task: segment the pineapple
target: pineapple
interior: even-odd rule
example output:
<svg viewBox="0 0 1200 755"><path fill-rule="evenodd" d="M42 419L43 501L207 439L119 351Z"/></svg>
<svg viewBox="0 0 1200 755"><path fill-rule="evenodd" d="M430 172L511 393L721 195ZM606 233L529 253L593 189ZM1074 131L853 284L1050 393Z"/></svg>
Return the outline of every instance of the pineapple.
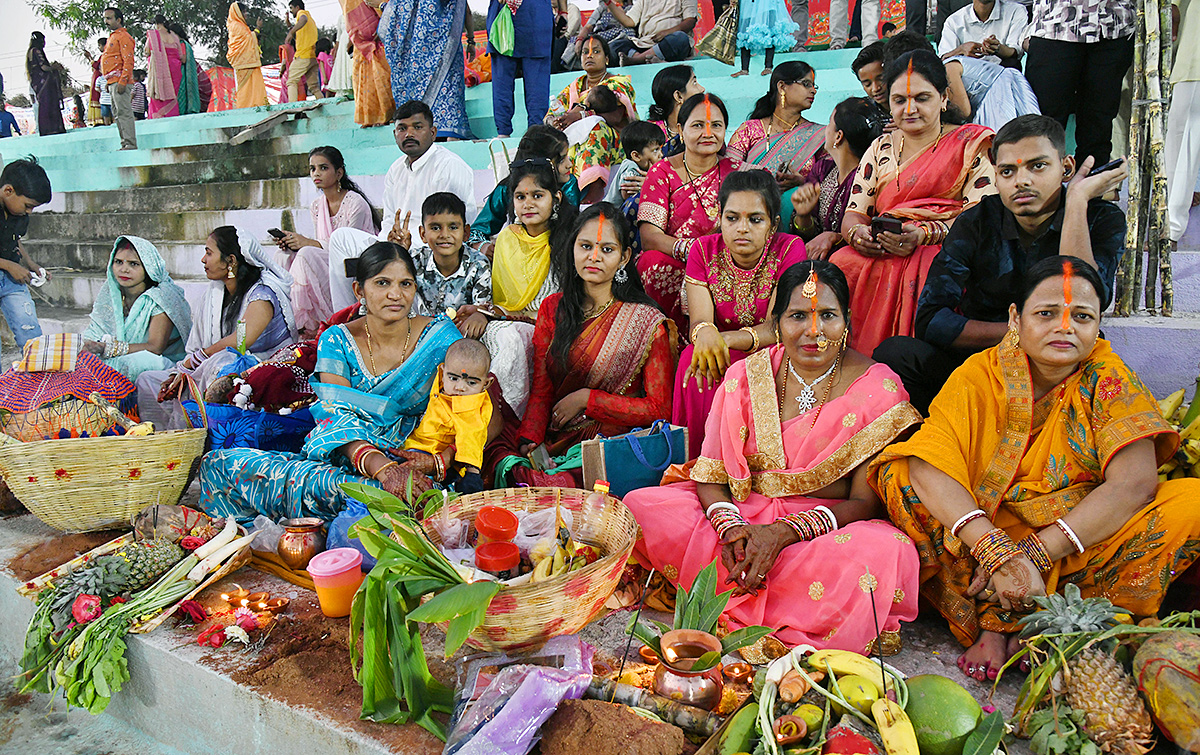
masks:
<svg viewBox="0 0 1200 755"><path fill-rule="evenodd" d="M1143 755L1153 744L1153 724L1133 681L1108 649L1089 644L1080 652L1067 659L1062 679L1070 706L1085 715L1085 732L1103 751L1117 755ZM1098 633L1114 626L1120 610L1104 597L1083 598L1077 584L1067 584L1063 595L1055 594L1034 599L1041 609L1023 619L1022 637L1075 632ZM1060 650L1066 652L1068 643L1078 638L1053 638Z"/></svg>
<svg viewBox="0 0 1200 755"><path fill-rule="evenodd" d="M129 592L135 592L148 586L182 559L185 555L183 549L173 541L162 539L137 541L113 555L128 563L130 568L129 579L127 588Z"/></svg>
<svg viewBox="0 0 1200 755"><path fill-rule="evenodd" d="M72 572L57 583L50 599L50 608L55 626L58 630L68 625L72 619L71 608L78 596L85 594L94 595L106 600L128 591L131 569L131 565L125 560L111 555L97 558L85 567Z"/></svg>

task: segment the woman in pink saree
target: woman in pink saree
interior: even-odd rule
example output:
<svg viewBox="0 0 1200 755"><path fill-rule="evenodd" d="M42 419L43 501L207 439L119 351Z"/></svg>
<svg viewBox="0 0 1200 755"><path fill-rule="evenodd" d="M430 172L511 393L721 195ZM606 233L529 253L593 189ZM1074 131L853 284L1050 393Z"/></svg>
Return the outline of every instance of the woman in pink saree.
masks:
<svg viewBox="0 0 1200 755"><path fill-rule="evenodd" d="M352 77L355 106L355 122L363 127L384 125L390 122L395 108L391 86L391 70L378 35L381 0L341 0L349 38L354 48Z"/></svg>
<svg viewBox="0 0 1200 755"><path fill-rule="evenodd" d="M988 156L993 132L981 125L943 123L950 108L945 68L935 54L918 50L894 60L885 73L896 130L880 136L863 155L843 219L842 234L850 246L835 251L829 260L843 269L852 291L852 346L868 355L887 337L912 335L917 303L929 269L956 216L995 190L994 169ZM872 230L872 221L882 216L900 221L900 233Z"/></svg>
<svg viewBox="0 0 1200 755"><path fill-rule="evenodd" d="M148 59L147 80L148 118L159 118L179 115L178 89L182 78L182 66L186 51L178 37L167 28L167 19L161 13L155 17L155 23L147 32L145 52Z"/></svg>
<svg viewBox="0 0 1200 755"><path fill-rule="evenodd" d="M698 238L688 257L685 279L692 342L684 350L675 377L672 422L688 429L690 458L699 456L706 420L725 370L751 353L777 343L773 324L767 318L775 297L775 284L783 270L806 259L805 243L796 236L778 233L781 196L774 178L762 170L732 173L721 186L721 233Z"/></svg>
<svg viewBox="0 0 1200 755"><path fill-rule="evenodd" d="M900 623L916 618L919 559L912 541L889 523L875 518L884 512L867 480L866 463L920 418L893 372L846 347L848 290L842 274L828 262L808 261L789 268L781 277L772 317L780 332L780 344L758 352L730 367L714 402L701 455L686 481L633 491L624 499L644 532L634 552L641 563L657 569L675 584L690 585L703 567L717 559L719 577L736 588L722 620L729 630L757 624L776 627L775 636L786 644L873 652L878 617L884 653L898 651Z"/></svg>
<svg viewBox="0 0 1200 755"><path fill-rule="evenodd" d="M687 332L687 316L681 301L682 286L689 249L698 237L712 234L718 227L720 187L725 178L738 169L738 162L722 156L728 114L724 104L716 95L698 94L691 97L680 106L679 115L685 151L656 163L649 171L642 187L638 219L642 251L637 260L637 268L646 291L668 317L674 320L681 333Z"/></svg>

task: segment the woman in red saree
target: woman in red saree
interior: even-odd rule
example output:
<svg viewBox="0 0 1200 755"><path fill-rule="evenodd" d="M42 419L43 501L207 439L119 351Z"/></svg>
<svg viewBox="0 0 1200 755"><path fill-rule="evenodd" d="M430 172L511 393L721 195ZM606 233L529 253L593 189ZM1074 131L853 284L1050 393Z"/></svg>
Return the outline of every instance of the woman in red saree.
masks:
<svg viewBox="0 0 1200 755"><path fill-rule="evenodd" d="M628 227L622 211L607 203L598 203L582 214L575 227L570 249L558 252L573 255L571 272L566 277L562 293L549 296L540 307L534 338L534 378L528 406L518 431L506 426L504 434L488 448L487 455L499 460L495 468L495 487L502 487L508 473L515 483L576 487L582 486L582 470L579 466L546 473L529 468L524 457L543 443L551 456L561 456L578 443L598 435L615 436L669 417L675 356L673 348L675 335L666 318L639 289L629 269Z"/></svg>
<svg viewBox="0 0 1200 755"><path fill-rule="evenodd" d="M774 177L758 170L733 173L721 186L721 233L702 237L693 246L687 262L685 282L692 341L683 351L676 375L671 422L687 428L690 457L700 454L706 422L717 390L727 368L753 352L777 343L774 328L768 317L775 295L775 283L785 269L806 259L805 243L795 236L778 232L781 197Z"/></svg>
<svg viewBox="0 0 1200 755"><path fill-rule="evenodd" d="M956 216L986 195L995 193L994 170L988 155L993 131L977 124L957 126L943 122L950 107L945 69L936 54L920 50L901 56L889 66L885 74L896 130L879 137L864 154L843 218L842 234L850 246L836 251L830 259L844 271L852 290L852 345L868 355L887 337L912 334L917 302L929 268ZM872 220L881 216L902 221L899 233L872 230Z"/></svg>
<svg viewBox="0 0 1200 755"><path fill-rule="evenodd" d="M807 261L789 268L781 277L771 319L780 332L780 344L757 352L729 368L709 415L701 456L682 479L668 469L672 484L632 491L623 499L640 523L643 537L634 550L639 563L657 570L675 584L690 586L701 569L718 558L718 577L736 588L721 621L731 630L757 623L777 628L774 635L788 646L800 644L865 652L873 649L879 626L883 653L898 651L900 623L916 618L919 560L911 539L884 520L880 500L867 483L867 463L906 429L921 420L893 371L846 347L848 291L844 277L829 262Z"/></svg>
<svg viewBox="0 0 1200 755"><path fill-rule="evenodd" d="M738 169L740 163L723 155L728 114L725 104L716 95L698 94L682 103L679 113L685 151L661 161L651 168L642 187L638 219L642 251L636 262L646 292L682 331L687 328L687 315L681 301L682 286L689 249L698 237L714 233L718 227L720 185L726 176Z"/></svg>

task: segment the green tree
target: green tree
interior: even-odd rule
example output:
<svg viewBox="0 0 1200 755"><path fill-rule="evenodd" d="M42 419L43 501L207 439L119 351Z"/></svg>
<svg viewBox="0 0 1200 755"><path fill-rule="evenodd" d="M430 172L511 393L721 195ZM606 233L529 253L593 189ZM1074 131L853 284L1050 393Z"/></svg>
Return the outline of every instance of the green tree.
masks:
<svg viewBox="0 0 1200 755"><path fill-rule="evenodd" d="M223 0L150 0L140 3L115 3L123 12L126 26L137 42L140 50L148 28L153 25L154 16L161 13L169 20L180 24L186 31L194 47L203 47L212 53L212 62L221 65L229 65L226 56L227 40L226 21L229 4ZM70 39L72 49L81 55L83 50L95 50L95 39L108 33L103 21L103 9L114 4L112 0L33 0L35 11L53 27L66 33ZM263 22L260 37L264 65L278 62L278 49L286 35L289 24L279 13L273 0L238 0L243 13L252 29L260 17Z"/></svg>

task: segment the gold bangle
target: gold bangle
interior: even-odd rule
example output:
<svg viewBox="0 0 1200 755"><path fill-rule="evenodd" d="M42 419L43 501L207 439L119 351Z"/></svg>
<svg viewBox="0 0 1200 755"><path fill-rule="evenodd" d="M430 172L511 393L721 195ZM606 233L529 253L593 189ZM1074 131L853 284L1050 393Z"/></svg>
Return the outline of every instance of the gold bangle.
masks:
<svg viewBox="0 0 1200 755"><path fill-rule="evenodd" d="M378 454L382 456L387 460L387 456L380 450L373 448L372 449L363 454L359 461L358 471L365 477L373 477L373 475L369 474L366 467L366 460L374 454Z"/></svg>
<svg viewBox="0 0 1200 755"><path fill-rule="evenodd" d="M750 336L752 340L751 352L759 350L759 337L753 327L744 327L739 329L739 332L747 332Z"/></svg>
<svg viewBox="0 0 1200 755"><path fill-rule="evenodd" d="M375 471L374 475L371 475L373 479L379 480L379 476L383 471L392 466L399 466L398 462L394 460L390 460Z"/></svg>
<svg viewBox="0 0 1200 755"><path fill-rule="evenodd" d="M852 226L846 240L849 243L853 243L855 234L858 228L865 228L869 227L865 224L860 223Z"/></svg>
<svg viewBox="0 0 1200 755"><path fill-rule="evenodd" d="M706 326L717 328L713 322L704 321L693 327L689 336L689 341L694 342L696 339L696 335L700 329Z"/></svg>

